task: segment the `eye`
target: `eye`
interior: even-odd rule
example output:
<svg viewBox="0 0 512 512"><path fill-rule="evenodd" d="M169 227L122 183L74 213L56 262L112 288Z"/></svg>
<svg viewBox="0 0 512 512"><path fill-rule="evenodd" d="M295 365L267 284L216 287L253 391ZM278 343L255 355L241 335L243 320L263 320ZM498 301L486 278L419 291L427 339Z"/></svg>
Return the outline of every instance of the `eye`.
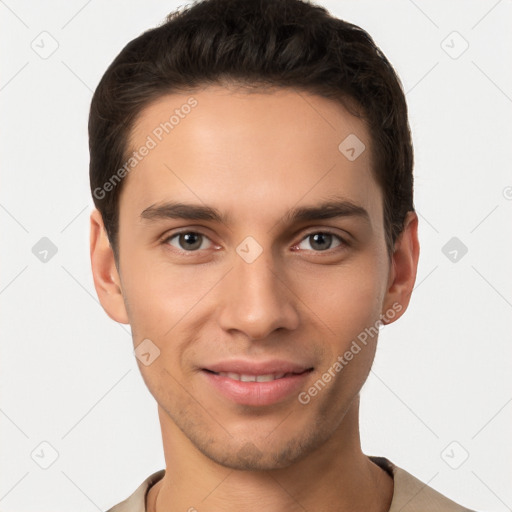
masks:
<svg viewBox="0 0 512 512"><path fill-rule="evenodd" d="M193 252L201 249L205 249L209 248L208 244L212 242L204 235L200 233L191 231L186 231L184 232L177 233L165 239L164 243L168 244L180 250L188 252Z"/></svg>
<svg viewBox="0 0 512 512"><path fill-rule="evenodd" d="M312 250L316 252L321 252L338 247L344 245L348 245L341 237L332 233L320 231L306 235L300 243L296 245L299 249ZM312 249L301 247L302 244L309 240L309 244ZM337 245L332 245L335 243L337 238Z"/></svg>

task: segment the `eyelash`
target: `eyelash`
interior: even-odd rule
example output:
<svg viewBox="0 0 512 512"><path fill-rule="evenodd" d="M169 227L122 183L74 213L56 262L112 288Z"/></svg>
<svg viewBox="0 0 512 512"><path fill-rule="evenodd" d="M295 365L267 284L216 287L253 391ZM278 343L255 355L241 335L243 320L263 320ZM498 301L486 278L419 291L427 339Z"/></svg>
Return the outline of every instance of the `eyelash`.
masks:
<svg viewBox="0 0 512 512"><path fill-rule="evenodd" d="M312 252L320 255L323 254L328 254L330 255L341 250L346 250L350 245L346 240L338 234L328 230L315 230L317 231L312 231L304 235L298 243L293 246L294 248L313 235L318 234L329 235L337 239L341 243L336 247L327 249L323 251L308 250L308 252ZM163 244L169 246L169 241L184 234L190 234L199 235L207 239L212 243L213 243L206 234L199 231L187 230L182 230L165 237L162 241ZM199 249L192 251L188 251L171 246L173 251L186 255L196 255L203 250Z"/></svg>

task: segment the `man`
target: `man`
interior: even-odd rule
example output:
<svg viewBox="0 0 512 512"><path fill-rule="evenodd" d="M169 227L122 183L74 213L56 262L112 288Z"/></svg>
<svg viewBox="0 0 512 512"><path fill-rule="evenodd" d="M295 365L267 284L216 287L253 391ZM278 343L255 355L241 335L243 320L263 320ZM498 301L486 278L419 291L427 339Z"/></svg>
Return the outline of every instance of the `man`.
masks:
<svg viewBox="0 0 512 512"><path fill-rule="evenodd" d="M169 16L167 22L130 42L109 67L94 94L89 121L91 189L97 209L91 214L91 259L96 290L106 313L115 321L130 324L140 371L158 405L166 468L148 477L130 497L110 510L114 512L211 511L466 511L385 458L366 456L361 450L359 431L359 393L371 369L380 326L396 321L406 311L415 280L419 254L416 216L413 205L412 148L403 91L392 67L364 30L330 16L323 8L298 0L205 0Z"/></svg>

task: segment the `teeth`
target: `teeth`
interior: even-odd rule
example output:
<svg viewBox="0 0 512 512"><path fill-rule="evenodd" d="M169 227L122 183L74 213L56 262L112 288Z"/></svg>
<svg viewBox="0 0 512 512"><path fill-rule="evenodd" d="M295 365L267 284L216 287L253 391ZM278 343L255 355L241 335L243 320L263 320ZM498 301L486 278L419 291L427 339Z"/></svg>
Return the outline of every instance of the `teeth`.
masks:
<svg viewBox="0 0 512 512"><path fill-rule="evenodd" d="M256 377L256 381L259 382L266 382L275 380L278 377L270 374L267 375L261 375Z"/></svg>
<svg viewBox="0 0 512 512"><path fill-rule="evenodd" d="M273 374L257 375L253 375L239 374L231 372L219 372L218 375L232 379L244 382L267 382L282 378L285 376L285 373Z"/></svg>

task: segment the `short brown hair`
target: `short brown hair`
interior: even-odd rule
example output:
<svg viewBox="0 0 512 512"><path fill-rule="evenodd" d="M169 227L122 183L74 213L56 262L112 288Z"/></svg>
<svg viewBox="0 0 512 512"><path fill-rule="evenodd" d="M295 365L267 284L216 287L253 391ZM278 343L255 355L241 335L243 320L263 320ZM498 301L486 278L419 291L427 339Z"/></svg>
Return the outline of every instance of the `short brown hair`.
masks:
<svg viewBox="0 0 512 512"><path fill-rule="evenodd" d="M231 82L247 88L276 86L293 88L357 106L358 112L352 112L367 121L372 139L373 171L384 197L384 221L388 254L392 253L395 241L402 231L407 211L413 211L413 151L405 98L400 81L391 65L366 31L357 26L331 16L326 9L303 0L200 0L169 15L163 24L147 31L127 44L107 69L93 95L89 119L90 183L95 205L101 213L110 242L117 260L118 250L118 204L124 179L106 193L103 187L128 158L128 142L135 120L145 107L163 95Z"/></svg>

